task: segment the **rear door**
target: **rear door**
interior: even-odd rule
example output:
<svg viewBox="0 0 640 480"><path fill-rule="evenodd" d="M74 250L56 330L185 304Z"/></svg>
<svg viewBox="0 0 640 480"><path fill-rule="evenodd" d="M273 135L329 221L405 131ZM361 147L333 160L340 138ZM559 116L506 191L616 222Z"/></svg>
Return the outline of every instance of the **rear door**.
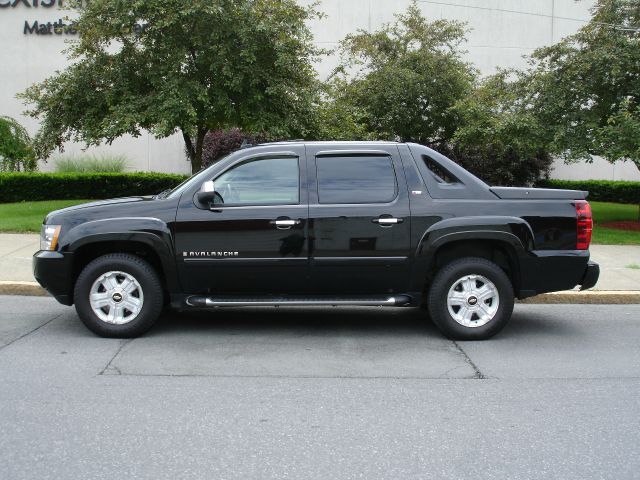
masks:
<svg viewBox="0 0 640 480"><path fill-rule="evenodd" d="M397 147L393 144L378 146L374 149L329 149L321 145L307 145L307 153L309 176L309 192L310 261L313 292L325 294L340 294L397 293L406 292L408 285L408 261L410 254L410 214L408 194Z"/></svg>

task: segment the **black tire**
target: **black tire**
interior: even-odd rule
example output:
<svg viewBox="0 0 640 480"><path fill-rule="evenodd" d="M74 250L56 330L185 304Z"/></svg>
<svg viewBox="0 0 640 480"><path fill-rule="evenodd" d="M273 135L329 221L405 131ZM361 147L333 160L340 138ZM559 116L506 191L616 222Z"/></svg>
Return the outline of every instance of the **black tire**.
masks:
<svg viewBox="0 0 640 480"><path fill-rule="evenodd" d="M452 262L443 267L436 275L430 287L427 298L429 311L431 318L438 328L449 338L455 340L482 340L491 338L503 329L510 319L513 311L514 301L513 287L510 280L503 270L496 264L483 258L467 257ZM498 293L497 309L490 320L482 326L465 326L454 319L448 307L448 296L450 289L466 275L478 275L486 278L495 286ZM476 298L474 303L470 303L468 308L472 310L478 306L479 302ZM481 322L480 318L476 316L473 322ZM473 301L474 295L469 295L469 302ZM454 310L454 315L461 311ZM491 303L496 300L486 300ZM453 309L461 307L453 306ZM482 285L480 281L477 285Z"/></svg>
<svg viewBox="0 0 640 480"><path fill-rule="evenodd" d="M164 299L162 286L158 274L150 264L141 258L134 255L121 253L114 253L99 257L91 262L83 269L76 282L74 292L74 301L77 313L84 324L93 332L102 337L117 338L130 338L138 336L149 330L157 320L163 308ZM122 324L108 323L100 318L93 309L90 302L90 292L93 285L102 275L114 271L127 273L137 281L143 294L143 300L141 309L135 318ZM137 290L134 295L140 295Z"/></svg>

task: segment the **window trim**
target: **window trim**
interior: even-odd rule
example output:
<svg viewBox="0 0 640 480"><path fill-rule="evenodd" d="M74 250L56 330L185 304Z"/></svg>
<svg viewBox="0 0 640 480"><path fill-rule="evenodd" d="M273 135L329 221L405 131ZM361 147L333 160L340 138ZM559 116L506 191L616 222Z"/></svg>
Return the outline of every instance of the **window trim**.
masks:
<svg viewBox="0 0 640 480"><path fill-rule="evenodd" d="M237 161L211 179L215 183L218 178L230 171L245 164L260 160L266 160L292 158L297 159L298 181L298 201L294 203L234 203L212 204L212 209L217 210L221 210L227 208L260 207L289 206L297 206L301 205L302 191L302 187L303 183L301 177L303 170L301 167L300 156L292 152L271 152L242 158Z"/></svg>
<svg viewBox="0 0 640 480"><path fill-rule="evenodd" d="M393 155L388 152L379 150L364 151L342 150L344 151L337 150L333 151L326 151L318 152L315 157L316 182L317 205L322 206L377 205L389 205L397 201L400 194L400 190L397 173L394 160ZM318 169L319 158L329 158L331 157L384 157L388 158L391 164L394 180L394 195L390 200L386 201L356 202L323 203L321 200L320 185L320 177Z"/></svg>

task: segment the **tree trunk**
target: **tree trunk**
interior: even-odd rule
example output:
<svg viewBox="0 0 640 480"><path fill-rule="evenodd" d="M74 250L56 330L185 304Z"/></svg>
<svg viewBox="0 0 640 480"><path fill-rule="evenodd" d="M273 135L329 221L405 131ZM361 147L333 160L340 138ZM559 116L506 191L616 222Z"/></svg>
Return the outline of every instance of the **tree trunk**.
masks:
<svg viewBox="0 0 640 480"><path fill-rule="evenodd" d="M195 146L189 134L183 129L181 130L186 149L191 165L191 173L194 174L198 172L202 167L202 159L204 139L207 132L206 128L198 127Z"/></svg>
<svg viewBox="0 0 640 480"><path fill-rule="evenodd" d="M204 140L206 133L206 129L202 128L198 128L195 149L195 155L192 161L192 174L194 174L201 170L202 166L202 162L203 146Z"/></svg>
<svg viewBox="0 0 640 480"><path fill-rule="evenodd" d="M187 132L183 129L181 129L182 136L185 143L185 148L188 156L191 163L193 163L193 162L195 158L195 149L192 141L190 137Z"/></svg>

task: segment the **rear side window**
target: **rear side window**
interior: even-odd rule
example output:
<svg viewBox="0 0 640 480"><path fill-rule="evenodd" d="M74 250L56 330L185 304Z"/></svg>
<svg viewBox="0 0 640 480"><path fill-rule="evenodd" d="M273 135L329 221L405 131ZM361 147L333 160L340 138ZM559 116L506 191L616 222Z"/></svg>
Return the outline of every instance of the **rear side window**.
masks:
<svg viewBox="0 0 640 480"><path fill-rule="evenodd" d="M317 170L319 202L325 204L388 203L395 198L397 191L396 177L391 157L385 156L359 156L331 157L317 157Z"/></svg>
<svg viewBox="0 0 640 480"><path fill-rule="evenodd" d="M458 184L460 183L459 179L445 168L430 157L426 155L423 155L423 160L425 164L430 171L433 175L438 183L445 184Z"/></svg>

